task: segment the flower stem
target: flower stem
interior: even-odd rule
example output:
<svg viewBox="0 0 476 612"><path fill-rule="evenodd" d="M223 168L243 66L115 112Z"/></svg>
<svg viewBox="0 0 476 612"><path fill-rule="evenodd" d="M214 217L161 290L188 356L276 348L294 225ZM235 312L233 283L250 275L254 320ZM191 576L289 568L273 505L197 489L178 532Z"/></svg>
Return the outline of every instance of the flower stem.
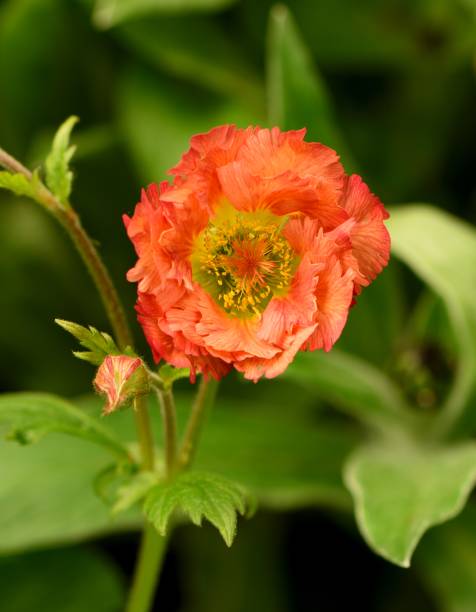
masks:
<svg viewBox="0 0 476 612"><path fill-rule="evenodd" d="M215 379L206 380L202 378L190 415L179 452L177 464L180 470L187 468L193 460L201 430L207 416L209 410L213 404L218 388L218 383Z"/></svg>
<svg viewBox="0 0 476 612"><path fill-rule="evenodd" d="M134 408L139 444L141 451L142 469L145 471L153 471L155 466L155 457L154 444L148 411L147 402L147 396L139 396L134 399Z"/></svg>
<svg viewBox="0 0 476 612"><path fill-rule="evenodd" d="M150 610L157 582L163 562L167 546L167 538L160 536L153 525L147 522L144 527L140 549L132 586L130 592L126 608L126 612L147 612Z"/></svg>
<svg viewBox="0 0 476 612"><path fill-rule="evenodd" d="M166 389L162 390L158 389L157 392L161 408L162 419L164 431L165 470L168 478L174 473L176 462L176 441L177 437L176 412L172 389Z"/></svg>
<svg viewBox="0 0 476 612"><path fill-rule="evenodd" d="M65 229L74 244L91 276L102 301L112 328L114 336L120 348L124 349L133 344L133 338L118 294L111 278L93 242L82 226L79 216L71 206L62 204L46 186L41 184L36 196L37 201L53 215ZM142 457L144 466L153 464L153 442L149 418L144 400L139 400L136 404L135 417ZM10 172L23 174L30 182L33 177L32 172L0 147L0 165L6 168Z"/></svg>

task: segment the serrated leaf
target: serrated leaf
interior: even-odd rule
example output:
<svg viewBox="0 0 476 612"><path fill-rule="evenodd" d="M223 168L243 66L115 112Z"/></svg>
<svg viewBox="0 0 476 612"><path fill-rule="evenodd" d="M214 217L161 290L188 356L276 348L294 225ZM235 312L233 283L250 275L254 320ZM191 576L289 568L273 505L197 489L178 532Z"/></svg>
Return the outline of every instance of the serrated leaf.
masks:
<svg viewBox="0 0 476 612"><path fill-rule="evenodd" d="M116 454L124 458L129 456L127 449L111 432L68 401L50 394L42 393L11 393L0 396L0 424L7 425L7 437L23 444L35 443L47 434L53 432L58 432L85 439L107 448Z"/></svg>
<svg viewBox="0 0 476 612"><path fill-rule="evenodd" d="M33 173L31 180L27 178L24 174L18 173L11 173L7 171L0 171L0 188L6 189L19 196L25 196L30 198L36 200L38 196L38 190L40 182L37 172Z"/></svg>
<svg viewBox="0 0 476 612"><path fill-rule="evenodd" d="M79 117L71 116L61 125L55 135L51 150L45 162L46 178L46 184L51 191L58 199L63 204L67 204L72 188L73 174L69 168L69 164L75 151L75 146L69 146L71 132Z"/></svg>
<svg viewBox="0 0 476 612"><path fill-rule="evenodd" d="M74 351L73 354L78 358L96 365L100 366L107 355L118 355L123 354L118 348L111 336L105 332L101 332L91 326L87 328L81 325L71 322L59 319L55 319L56 323L72 335L79 341L80 345L90 350L87 351Z"/></svg>
<svg viewBox="0 0 476 612"><path fill-rule="evenodd" d="M476 293L474 289L476 282L476 231L473 227L451 215L432 206L414 204L391 209L389 224L389 230L392 237L392 252L405 262L445 303L455 334L459 349L457 370L453 386L442 409L439 427L441 432L454 425L462 415L474 424L472 400L476 399ZM460 421L459 426L462 431L467 429Z"/></svg>
<svg viewBox="0 0 476 612"><path fill-rule="evenodd" d="M204 518L217 528L228 546L232 544L236 532L237 512L244 515L247 508L247 496L243 488L236 483L216 474L195 471L181 474L173 481L159 484L150 491L145 500L144 509L147 517L154 525L162 536L166 534L170 518L175 509L181 509L195 525L200 526Z"/></svg>
<svg viewBox="0 0 476 612"><path fill-rule="evenodd" d="M358 450L350 459L345 470L345 482L354 499L356 519L360 530L370 547L381 556L402 567L409 567L412 555L420 539L426 530L455 516L462 510L476 481L476 443L469 442L442 447L419 448L412 446L368 445Z"/></svg>
<svg viewBox="0 0 476 612"><path fill-rule="evenodd" d="M152 488L157 484L158 478L157 473L143 471L134 475L126 482L117 489L115 496L116 500L111 510L113 515L115 515L125 511L143 499Z"/></svg>
<svg viewBox="0 0 476 612"><path fill-rule="evenodd" d="M347 171L355 169L356 165L337 125L330 98L323 81L313 65L312 58L301 37L294 20L287 7L283 5L276 5L270 13L268 51L268 88L269 122L285 130L307 127L307 140L314 140L335 148L344 161Z"/></svg>

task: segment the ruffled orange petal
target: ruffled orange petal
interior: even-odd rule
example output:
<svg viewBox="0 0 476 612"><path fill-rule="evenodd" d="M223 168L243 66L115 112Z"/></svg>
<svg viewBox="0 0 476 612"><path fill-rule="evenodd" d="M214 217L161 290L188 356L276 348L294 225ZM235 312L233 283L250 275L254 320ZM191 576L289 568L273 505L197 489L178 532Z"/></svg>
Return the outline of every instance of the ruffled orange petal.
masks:
<svg viewBox="0 0 476 612"><path fill-rule="evenodd" d="M276 215L284 215L296 212L300 212L320 220L321 225L326 228L332 227L346 220L348 216L339 204L344 178L344 172L335 152L323 145L303 142L304 130L292 132L280 132L277 127L270 130L259 130L250 136L240 150L236 160L218 169L218 175L225 196L240 210L254 210L267 207Z"/></svg>
<svg viewBox="0 0 476 612"><path fill-rule="evenodd" d="M297 327L312 325L317 308L315 293L320 271L325 265L312 262L307 254L301 261L297 270L290 289L286 296L273 298L264 311L262 315L261 325L257 332L259 338L283 347L288 335L292 334Z"/></svg>
<svg viewBox="0 0 476 612"><path fill-rule="evenodd" d="M235 368L239 371L244 373L245 378L257 382L261 377L272 378L276 377L284 371L292 361L299 350L316 328L316 324L311 326L299 329L291 338L287 346L274 357L270 359L249 358L235 364Z"/></svg>
<svg viewBox="0 0 476 612"><path fill-rule="evenodd" d="M383 222L389 215L378 198L370 192L368 187L358 175L352 175L347 179L342 200L342 204L351 218L356 221L351 233L351 237L353 254L357 260L360 273L364 276L369 285L388 263L390 251L390 236Z"/></svg>

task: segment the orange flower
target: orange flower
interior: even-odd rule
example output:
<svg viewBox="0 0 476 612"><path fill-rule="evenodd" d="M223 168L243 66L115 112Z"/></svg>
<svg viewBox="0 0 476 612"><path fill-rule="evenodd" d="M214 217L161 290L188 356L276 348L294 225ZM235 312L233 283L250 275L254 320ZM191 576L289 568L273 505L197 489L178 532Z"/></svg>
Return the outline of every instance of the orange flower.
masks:
<svg viewBox="0 0 476 612"><path fill-rule="evenodd" d="M147 187L131 218L124 216L125 225L138 255L137 265L128 272L128 280L138 283L137 314L156 361L163 359L177 367L190 367L192 379L197 371L219 379L233 367L255 382L262 376L272 378L284 370L299 350L330 349L340 336L355 295L371 282L388 262L390 239L383 222L389 215L358 175L346 176L335 151L321 144L304 142L305 130L282 132L278 129L219 127L191 139L191 148L171 172L175 180Z"/></svg>

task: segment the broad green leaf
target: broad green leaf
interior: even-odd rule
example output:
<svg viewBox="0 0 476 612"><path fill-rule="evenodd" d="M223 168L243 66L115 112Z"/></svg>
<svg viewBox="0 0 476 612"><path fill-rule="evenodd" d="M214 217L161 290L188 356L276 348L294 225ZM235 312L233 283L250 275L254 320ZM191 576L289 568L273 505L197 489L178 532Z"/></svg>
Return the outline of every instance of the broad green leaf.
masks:
<svg viewBox="0 0 476 612"><path fill-rule="evenodd" d="M188 149L191 136L198 133L205 132L218 125L225 123L235 123L242 128L260 122L260 117L256 117L256 112L235 98L228 98L198 89L190 96L190 87L144 69L129 68L120 79L118 103L120 128L128 144L140 178L146 183L162 180L166 175L167 170L176 164Z"/></svg>
<svg viewBox="0 0 476 612"><path fill-rule="evenodd" d="M335 149L341 157L348 171L357 168L337 125L330 98L325 85L313 64L310 53L302 40L292 16L284 5L278 5L271 11L269 27L268 66L268 90L269 122L283 129L299 129L306 126L308 139L318 141Z"/></svg>
<svg viewBox="0 0 476 612"><path fill-rule="evenodd" d="M52 434L38 444L23 447L0 440L0 554L81 541L108 533L140 528L141 520L139 513L123 513L111 521L110 509L96 495L93 488L93 481L96 475L111 459L109 451L104 448L74 437ZM133 431L132 415L129 414L129 429Z"/></svg>
<svg viewBox="0 0 476 612"><path fill-rule="evenodd" d="M314 392L316 396L325 400L351 414L360 420L384 432L397 434L404 426L417 426L416 417L411 411L397 386L380 370L355 356L334 349L328 353L320 351L299 354L283 375L285 379L291 380Z"/></svg>
<svg viewBox="0 0 476 612"><path fill-rule="evenodd" d="M425 536L415 555L414 563L421 577L435 597L440 612L473 612L476 604L476 536L475 532L476 518L475 506L469 503L466 509L457 519L430 532Z"/></svg>
<svg viewBox="0 0 476 612"><path fill-rule="evenodd" d="M118 568L107 556L91 549L76 547L44 551L38 551L27 554L0 558L0 591L2 595L2 609L9 612L31 612L35 610L46 610L54 612L117 612L122 606L125 597L123 581Z"/></svg>
<svg viewBox="0 0 476 612"><path fill-rule="evenodd" d="M170 518L173 512L179 509L188 516L195 525L200 526L204 518L217 528L228 546L232 544L236 531L237 513L244 515L247 510L247 495L244 489L236 483L216 474L206 472L192 471L181 474L171 482L166 482L156 485L147 495L144 505L144 510L148 519L152 522L162 536L166 535Z"/></svg>
<svg viewBox="0 0 476 612"><path fill-rule="evenodd" d="M264 96L258 79L239 53L238 40L235 44L219 25L204 17L164 17L128 23L116 29L115 34L120 40L148 62L176 77L183 78L219 93L238 97L261 110L264 105Z"/></svg>
<svg viewBox="0 0 476 612"><path fill-rule="evenodd" d="M46 178L46 183L49 188L62 204L67 204L72 188L73 174L69 168L69 164L75 151L75 146L70 146L69 142L71 132L74 126L78 121L78 117L70 116L59 128L54 138L51 150L45 162Z"/></svg>
<svg viewBox="0 0 476 612"><path fill-rule="evenodd" d="M109 28L119 23L142 17L160 14L171 14L193 12L199 12L220 11L232 5L237 0L96 0L93 18L97 26L101 28Z"/></svg>
<svg viewBox="0 0 476 612"><path fill-rule="evenodd" d="M369 445L362 447L350 459L345 470L345 481L354 498L356 519L360 530L370 547L381 556L402 567L408 567L413 553L420 539L426 530L455 516L462 510L476 481L476 444L469 442L443 447L428 447Z"/></svg>
<svg viewBox="0 0 476 612"><path fill-rule="evenodd" d="M6 425L8 429L8 438L13 439L23 444L35 443L48 433L58 432L85 439L105 447L121 457L128 457L128 451L120 441L106 428L102 426L94 419L69 402L61 398L44 393L12 393L0 395L0 424Z"/></svg>
<svg viewBox="0 0 476 612"><path fill-rule="evenodd" d="M271 405L253 405L250 399L233 400L219 396L204 430L195 465L200 471L215 472L226 478L240 482L256 497L261 507L276 509L292 509L311 506L350 508L350 498L342 483L341 475L343 463L357 441L357 433L344 426L331 426L312 418L297 419L295 415L301 410L299 398L288 407L289 417L283 416L286 407L279 407L279 398L270 399ZM40 444L24 447L0 441L0 553L85 539L102 534L140 528L141 518L137 509L121 513L112 520L109 507L94 493L93 482L111 461L109 450L74 437L52 434L43 439ZM135 438L135 431L132 410L123 410L110 416L103 426L125 443ZM101 410L101 400L92 394L76 402L79 410L95 419ZM190 394L177 393L178 420L182 425L189 412L192 399ZM159 439L161 428L158 406L150 402L153 427ZM272 428L269 420L274 413Z"/></svg>
<svg viewBox="0 0 476 612"><path fill-rule="evenodd" d="M91 325L87 328L78 324L56 318L55 322L61 327L71 334L79 341L80 345L90 350L87 351L76 351L72 353L77 357L83 360L99 366L107 355L120 355L121 353L111 336L104 332L100 332Z"/></svg>
<svg viewBox="0 0 476 612"><path fill-rule="evenodd" d="M466 408L470 409L470 402L476 398L476 293L474 289L476 282L476 230L469 225L447 213L427 205L407 205L392 209L389 224L393 253L407 264L445 302L454 331L459 350L457 371L453 387L444 406L439 427L441 432L452 426L460 419Z"/></svg>

